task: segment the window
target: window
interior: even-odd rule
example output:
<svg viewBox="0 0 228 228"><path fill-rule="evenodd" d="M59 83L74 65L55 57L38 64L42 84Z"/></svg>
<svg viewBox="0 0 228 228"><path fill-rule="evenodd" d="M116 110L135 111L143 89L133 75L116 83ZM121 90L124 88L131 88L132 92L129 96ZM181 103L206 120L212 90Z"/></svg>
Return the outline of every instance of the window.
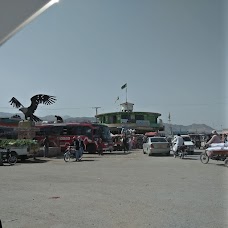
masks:
<svg viewBox="0 0 228 228"><path fill-rule="evenodd" d="M113 123L117 123L117 116L115 114L113 117Z"/></svg>
<svg viewBox="0 0 228 228"><path fill-rule="evenodd" d="M189 137L185 137L187 136L183 137L182 135L183 140L186 141L191 141L191 138Z"/></svg>
<svg viewBox="0 0 228 228"><path fill-rule="evenodd" d="M150 138L150 139L152 143L155 142L166 142L168 141L164 138Z"/></svg>
<svg viewBox="0 0 228 228"><path fill-rule="evenodd" d="M92 139L92 129L90 127L86 126L67 126L66 129L67 129L67 133L65 134L70 135L84 135L86 136L90 139Z"/></svg>
<svg viewBox="0 0 228 228"><path fill-rule="evenodd" d="M102 140L106 141L111 139L111 136L109 128L105 126L98 126L98 127L94 129L94 137L96 138L100 138L101 136Z"/></svg>
<svg viewBox="0 0 228 228"><path fill-rule="evenodd" d="M121 114L121 119L128 119L129 115L128 117L128 114Z"/></svg>
<svg viewBox="0 0 228 228"><path fill-rule="evenodd" d="M135 115L135 120L144 120L144 115L140 114L136 114L138 115Z"/></svg>

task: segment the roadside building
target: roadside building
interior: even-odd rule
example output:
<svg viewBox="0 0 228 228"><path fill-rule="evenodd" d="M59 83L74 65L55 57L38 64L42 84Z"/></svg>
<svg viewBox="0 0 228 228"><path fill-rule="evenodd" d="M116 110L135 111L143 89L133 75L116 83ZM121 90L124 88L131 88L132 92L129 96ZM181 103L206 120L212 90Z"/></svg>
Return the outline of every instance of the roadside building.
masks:
<svg viewBox="0 0 228 228"><path fill-rule="evenodd" d="M121 111L117 112L104 113L96 115L96 119L97 118L99 123L106 124L109 128L112 133L117 134L121 132L119 131L123 128L134 129L136 134L143 134L146 132L156 131L156 132L164 130L164 126L162 120L158 118L162 115L159 113L151 112L147 112L133 111L133 103L126 102L121 104L120 103Z"/></svg>

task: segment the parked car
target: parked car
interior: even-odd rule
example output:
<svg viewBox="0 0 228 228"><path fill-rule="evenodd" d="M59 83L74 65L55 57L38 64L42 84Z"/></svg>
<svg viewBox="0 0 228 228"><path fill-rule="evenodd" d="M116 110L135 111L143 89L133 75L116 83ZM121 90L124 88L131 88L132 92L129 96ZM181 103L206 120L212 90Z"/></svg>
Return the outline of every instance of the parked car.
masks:
<svg viewBox="0 0 228 228"><path fill-rule="evenodd" d="M160 137L154 136L156 137L148 137L143 145L143 152L144 154L148 154L150 157L153 154L164 154L168 156L170 155L170 145L168 141L164 137Z"/></svg>

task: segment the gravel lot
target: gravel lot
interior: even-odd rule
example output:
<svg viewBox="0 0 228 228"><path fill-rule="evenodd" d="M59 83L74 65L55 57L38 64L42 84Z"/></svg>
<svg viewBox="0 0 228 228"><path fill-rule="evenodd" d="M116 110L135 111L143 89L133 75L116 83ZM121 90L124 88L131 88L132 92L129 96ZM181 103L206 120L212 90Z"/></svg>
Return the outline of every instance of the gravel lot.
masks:
<svg viewBox="0 0 228 228"><path fill-rule="evenodd" d="M149 227L156 228L218 228L228 228L228 171L223 162L210 161L207 165L201 163L198 155L190 156L183 160L177 158L161 156L148 156L143 154L141 150L136 150L128 154L122 152L108 153L103 156L85 154L82 162L75 162L65 163L62 158L41 158L37 161L29 160L23 163L18 163L14 166L6 166L0 167L0 217L3 228L37 228L41 227L66 228L70 227L85 228L95 227L100 228L145 228Z"/></svg>

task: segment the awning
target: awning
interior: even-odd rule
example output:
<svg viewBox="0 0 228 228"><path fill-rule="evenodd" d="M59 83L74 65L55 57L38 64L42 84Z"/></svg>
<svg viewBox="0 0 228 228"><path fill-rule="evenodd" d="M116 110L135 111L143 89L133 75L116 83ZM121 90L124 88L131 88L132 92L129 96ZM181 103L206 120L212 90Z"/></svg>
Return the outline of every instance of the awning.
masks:
<svg viewBox="0 0 228 228"><path fill-rule="evenodd" d="M145 135L146 136L152 137L153 136L157 136L159 134L156 132L146 132Z"/></svg>

